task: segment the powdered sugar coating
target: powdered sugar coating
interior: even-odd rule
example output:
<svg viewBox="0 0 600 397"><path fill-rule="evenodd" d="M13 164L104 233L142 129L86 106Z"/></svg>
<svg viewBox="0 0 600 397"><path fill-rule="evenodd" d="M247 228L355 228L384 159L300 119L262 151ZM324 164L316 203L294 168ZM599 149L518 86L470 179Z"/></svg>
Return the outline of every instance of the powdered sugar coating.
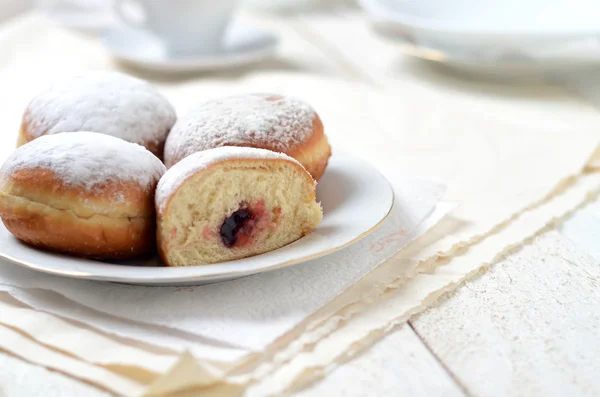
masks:
<svg viewBox="0 0 600 397"><path fill-rule="evenodd" d="M45 169L54 172L62 181L65 185L81 188L85 191L92 191L110 181L122 181L135 182L147 189L153 188L166 169L159 159L143 147L108 135L90 132L78 132L74 133L65 133L43 136L16 149L0 168L0 181L9 177L13 172L29 169Z"/></svg>
<svg viewBox="0 0 600 397"><path fill-rule="evenodd" d="M186 180L198 172L207 168L212 165L222 161L239 159L238 160L250 159L263 160L282 160L291 162L298 165L304 169L300 163L291 157L284 154L262 149L243 147L221 147L195 153L187 157L168 170L161 179L158 184L155 197L157 209L159 213L163 212L169 199Z"/></svg>
<svg viewBox="0 0 600 397"><path fill-rule="evenodd" d="M162 145L170 129L176 121L176 115L173 106L149 82L116 72L89 72L56 82L36 95L29 104L22 119L32 140L46 134L54 134L62 132L92 131L118 137L127 141L144 145L151 144L157 146Z"/></svg>
<svg viewBox="0 0 600 397"><path fill-rule="evenodd" d="M313 134L313 122L317 114L312 107L299 99L269 94L249 94L218 99L199 104L193 107L175 123L165 145L165 162L169 166L195 152L223 146L244 146L263 147L271 150L288 153L296 146L306 142Z"/></svg>

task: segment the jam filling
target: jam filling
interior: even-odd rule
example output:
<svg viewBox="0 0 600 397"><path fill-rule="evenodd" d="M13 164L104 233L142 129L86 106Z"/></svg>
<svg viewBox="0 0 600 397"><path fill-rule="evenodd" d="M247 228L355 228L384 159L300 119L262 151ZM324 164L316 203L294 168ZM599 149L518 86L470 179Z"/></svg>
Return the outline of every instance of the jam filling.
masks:
<svg viewBox="0 0 600 397"><path fill-rule="evenodd" d="M230 248L234 246L238 239L238 235L241 230L254 218L252 212L247 208L241 208L236 211L230 216L226 218L221 226L220 231L220 235L225 246Z"/></svg>
<svg viewBox="0 0 600 397"><path fill-rule="evenodd" d="M276 221L273 217L281 217L281 209L274 209L273 213L269 212L263 200L255 200L250 203L246 202L240 202L238 210L234 212L229 216L225 218L219 229L219 234L224 245L228 248L242 248L250 246L258 242L262 238L268 235L269 231L276 227Z"/></svg>

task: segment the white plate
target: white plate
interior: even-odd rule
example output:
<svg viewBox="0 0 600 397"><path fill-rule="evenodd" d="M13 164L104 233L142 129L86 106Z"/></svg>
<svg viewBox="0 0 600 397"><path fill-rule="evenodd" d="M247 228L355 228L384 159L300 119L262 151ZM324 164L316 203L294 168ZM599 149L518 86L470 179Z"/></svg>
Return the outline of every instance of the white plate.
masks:
<svg viewBox="0 0 600 397"><path fill-rule="evenodd" d="M35 249L22 243L12 236L2 224L0 228L0 257L25 267L44 272L74 278L97 280L146 285L169 285L198 284L233 279L300 263L326 255L352 244L376 229L388 215L393 204L393 191L388 181L372 166L363 160L337 152L331 159L329 167L319 183L316 195L323 205L324 217L320 226L307 236L287 246L265 254L230 262L208 265L185 267L161 267L156 259L131 261L126 264L114 264L76 258Z"/></svg>
<svg viewBox="0 0 600 397"><path fill-rule="evenodd" d="M228 69L262 61L273 55L278 43L277 37L271 33L237 21L230 28L224 43L224 47L218 54L193 57L174 57L170 56L167 48L160 39L146 31L125 26L120 26L108 29L103 41L112 56L117 60L127 65L151 71L165 73L198 72Z"/></svg>
<svg viewBox="0 0 600 397"><path fill-rule="evenodd" d="M477 48L482 50L488 48L495 52L508 50L547 47L592 36L597 36L600 32L600 26L597 22L600 18L600 4L595 0L581 0L577 3L570 0L460 0L453 1L440 0L360 0L361 5L379 22L394 26L416 40L422 45L449 48Z"/></svg>

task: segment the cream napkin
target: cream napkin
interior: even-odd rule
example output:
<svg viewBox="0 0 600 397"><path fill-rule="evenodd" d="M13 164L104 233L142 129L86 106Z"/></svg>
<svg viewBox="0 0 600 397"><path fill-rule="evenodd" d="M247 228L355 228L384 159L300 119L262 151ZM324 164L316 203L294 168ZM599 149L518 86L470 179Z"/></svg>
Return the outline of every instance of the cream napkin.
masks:
<svg viewBox="0 0 600 397"><path fill-rule="evenodd" d="M61 318L68 319L95 331L117 339L122 338L130 345L135 341L141 342L145 350L150 346L154 346L160 351L164 350L175 355L188 351L195 356L214 362L235 363L241 360L249 354L249 350L201 337L197 335L160 326L137 322L124 318L115 317L82 305L66 298L61 294L45 289L27 289L15 287L8 285L0 285L0 290L10 294L14 299L31 308L46 313L53 314ZM11 322L4 319L4 312L0 316L0 323L5 323L28 332L29 328L20 322L21 317L16 318L10 317ZM79 352L79 347L68 341L60 342L61 350L70 351L74 353ZM60 338L60 333L56 332L45 336L53 340Z"/></svg>

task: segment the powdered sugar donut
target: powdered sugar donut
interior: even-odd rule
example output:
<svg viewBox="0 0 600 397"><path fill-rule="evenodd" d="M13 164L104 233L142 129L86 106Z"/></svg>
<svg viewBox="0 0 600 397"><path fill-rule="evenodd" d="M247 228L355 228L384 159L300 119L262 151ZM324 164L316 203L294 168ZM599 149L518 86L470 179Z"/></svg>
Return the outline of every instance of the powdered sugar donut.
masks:
<svg viewBox="0 0 600 397"><path fill-rule="evenodd" d="M270 94L252 94L212 100L198 105L192 108L176 122L166 142L164 156L167 167L172 166L186 157L196 152L222 146L242 146L266 149L287 154L299 161L317 181L325 170L331 151L321 120L312 107L298 99Z"/></svg>
<svg viewBox="0 0 600 397"><path fill-rule="evenodd" d="M301 164L287 155L267 150L242 147L220 147L190 155L167 171L159 183L156 194L158 250L165 263L170 266L198 265L236 259L267 252L295 241L315 228L322 220L322 210L315 198L315 182Z"/></svg>
<svg viewBox="0 0 600 397"><path fill-rule="evenodd" d="M140 144L161 158L166 138L176 119L175 111L172 105L148 82L118 72L88 72L55 83L38 93L30 102L25 111L22 121L18 142L18 147L41 136L64 132L91 131L114 136L130 142Z"/></svg>
<svg viewBox="0 0 600 397"><path fill-rule="evenodd" d="M154 196L156 185L166 169L158 158L141 146L107 135L89 132L74 132L43 136L22 146L12 153L0 169L0 217L9 231L22 241L35 246L80 256L99 258L129 258L148 252L155 244L155 221Z"/></svg>

